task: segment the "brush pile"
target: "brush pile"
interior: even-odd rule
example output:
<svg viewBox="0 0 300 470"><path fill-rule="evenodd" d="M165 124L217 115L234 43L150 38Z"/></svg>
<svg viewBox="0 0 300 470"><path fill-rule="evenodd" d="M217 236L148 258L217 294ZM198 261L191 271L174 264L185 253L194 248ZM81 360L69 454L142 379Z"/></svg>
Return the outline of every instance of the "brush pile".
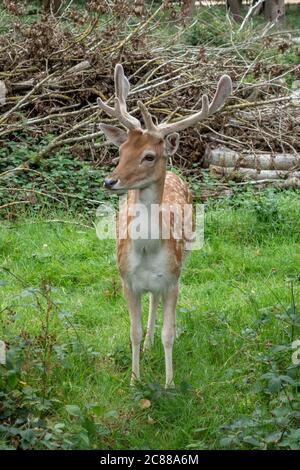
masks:
<svg viewBox="0 0 300 470"><path fill-rule="evenodd" d="M91 2L84 9L66 8L59 17L48 14L34 14L31 20L23 19L24 10L15 8L18 2L6 2L8 12L13 14L11 23L0 36L0 147L12 140L23 142L29 137L41 142L40 149L29 161L24 151L24 165L36 165L57 149L67 146L77 156L95 161L100 165L111 162L111 149L104 143L98 123L109 120L97 106L96 99L111 100L114 91L113 72L116 63L121 62L131 83L128 107L135 116L140 117L136 102L140 98L159 121L173 121L197 110L203 93L213 96L219 77L225 72L232 77L234 89L232 97L221 112L182 134L180 150L173 163L189 173L202 166L210 168L212 174L218 178L242 180L246 178L257 181L269 179L256 176L262 171L274 171L273 179L294 181L299 179L300 126L300 58L298 33L248 29L228 32L221 42L208 40L198 45L188 45L190 36L196 34L195 25L183 26L174 15L164 11L163 4L142 17L131 16L127 2L115 2L114 12L105 10L111 2ZM276 158L284 159L285 154L292 165L276 172ZM215 151L220 146L230 157L217 159ZM265 169L258 163L266 157L271 164ZM173 32L165 35L166 23ZM14 11L8 8L13 3Z"/></svg>

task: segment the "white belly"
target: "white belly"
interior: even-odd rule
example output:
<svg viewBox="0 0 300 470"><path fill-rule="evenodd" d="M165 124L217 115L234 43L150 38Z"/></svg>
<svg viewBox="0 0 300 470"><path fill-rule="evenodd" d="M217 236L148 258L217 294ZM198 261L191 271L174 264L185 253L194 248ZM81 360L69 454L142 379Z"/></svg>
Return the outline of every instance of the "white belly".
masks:
<svg viewBox="0 0 300 470"><path fill-rule="evenodd" d="M177 281L174 275L169 271L168 254L166 249L157 251L143 248L142 244L135 250L133 246L129 254L127 275L125 281L135 292L145 292L162 293L170 288L171 285Z"/></svg>

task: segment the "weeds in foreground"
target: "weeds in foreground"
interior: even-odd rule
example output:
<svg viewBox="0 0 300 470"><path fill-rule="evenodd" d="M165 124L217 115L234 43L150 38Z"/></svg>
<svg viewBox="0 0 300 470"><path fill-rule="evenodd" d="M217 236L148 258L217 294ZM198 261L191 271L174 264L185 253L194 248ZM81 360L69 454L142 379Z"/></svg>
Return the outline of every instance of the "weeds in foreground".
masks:
<svg viewBox="0 0 300 470"><path fill-rule="evenodd" d="M299 339L299 199L296 192L265 192L245 193L230 198L207 203L205 245L201 251L191 253L182 276L177 316L177 338L174 348L174 358L176 391L165 391L161 385L164 378L163 352L160 337L162 318L159 310L154 346L148 356L142 355L142 381L133 393L129 386L131 361L128 312L121 294L113 254L113 242L98 240L95 233L83 224L77 224L61 213L57 222L33 215L13 222L3 222L0 229L1 264L5 269L0 274L0 338L7 344L7 362L0 366L0 444L2 448L105 449L181 449L185 448L210 449L223 447L240 448L293 448L298 445L297 438L299 403L299 366L293 363L299 349L293 347Z"/></svg>
<svg viewBox="0 0 300 470"><path fill-rule="evenodd" d="M290 303L286 308L282 305L275 305L261 311L261 316L255 323L258 335L261 327L269 322L273 316L277 319L282 330L284 339L280 344L269 343L264 351L258 353L256 359L257 366L262 368L263 372L254 386L256 392L263 398L250 416L241 416L230 423L222 426L221 430L225 436L220 439L220 447L250 447L256 449L272 449L276 448L296 450L300 450L300 398L299 394L300 380L300 361L299 357L300 347L300 341L295 339L300 330L300 319L299 306L295 304L294 287L294 281L290 281L290 287L291 299Z"/></svg>
<svg viewBox="0 0 300 470"><path fill-rule="evenodd" d="M16 306L8 306L0 312L7 343L6 363L0 367L1 400L0 409L0 449L18 448L25 449L41 448L56 449L90 448L92 444L92 439L96 434L105 436L105 428L94 420L99 413L99 407L95 404L88 404L81 408L76 405L69 404L64 406L66 413L73 419L75 425L73 432L69 431L65 422L52 422L51 416L56 408L63 406L62 398L55 392L54 377L69 367L70 355L75 348L77 356L83 355L84 360L88 362L94 357L93 352L86 350L71 320L71 313L61 310L59 300L53 298L54 290L46 281L42 282L39 288L31 287L24 287L24 281L11 273L24 288L15 296ZM11 328L17 313L16 308L22 309L28 301L36 313L36 320L39 324L35 334L31 334L24 329L16 336L11 334ZM68 344L61 344L57 338L57 326L66 329L71 329L75 334ZM5 312L7 320L2 320Z"/></svg>
<svg viewBox="0 0 300 470"><path fill-rule="evenodd" d="M55 386L58 375L70 367L74 350L90 367L94 367L94 359L98 353L86 349L79 336L70 313L60 309L60 302L55 296L55 290L44 280L39 288L23 287L16 297L17 304L5 308L1 313L7 345L6 363L0 367L1 398L0 413L0 449L35 449L39 448L54 449L107 448L111 431L105 424L105 417L112 416L113 410L105 416L101 403L74 404L66 402ZM262 372L251 386L252 391L260 397L252 414L248 416L244 415L227 424L222 425L219 431L219 447L267 449L281 448L300 449L300 435L299 431L300 413L299 387L300 365L298 358L300 341L295 341L300 331L300 317L295 299L294 283L299 281L294 279L290 281L290 303L287 307L282 302L260 310L260 315L249 328L244 329L242 334L250 349L253 338L260 343L253 367ZM188 382L183 382L174 390L166 390L158 383L141 383L133 390L132 400L138 403L141 411L146 413L152 405L171 413L168 419L176 420L174 406L180 414L180 402L184 403L187 399L197 401L197 393ZM30 301L40 323L34 335L23 329L17 337L11 333L17 308L21 308L24 301ZM118 347L106 357L122 370L129 367L130 359L125 349ZM265 340L265 331L275 319L283 341L277 344ZM69 344L60 342L57 333L57 326L71 331ZM203 448L203 441L193 440L189 448ZM58 408L62 409L63 419L55 420ZM148 415L149 424L155 421Z"/></svg>

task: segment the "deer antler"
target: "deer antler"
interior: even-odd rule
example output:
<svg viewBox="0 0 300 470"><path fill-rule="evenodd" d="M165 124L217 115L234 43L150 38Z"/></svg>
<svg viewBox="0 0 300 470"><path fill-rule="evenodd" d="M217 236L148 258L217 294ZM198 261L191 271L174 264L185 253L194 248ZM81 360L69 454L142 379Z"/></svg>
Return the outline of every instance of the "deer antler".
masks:
<svg viewBox="0 0 300 470"><path fill-rule="evenodd" d="M153 122L151 115L145 106L141 101L138 101L138 106L141 112L147 130L158 132L165 135L185 129L196 125L197 123L213 114L222 107L227 98L229 97L232 92L232 83L231 78L227 75L223 75L219 81L216 92L212 101L209 105L207 94L202 96L202 107L201 111L174 123L162 124L156 126Z"/></svg>
<svg viewBox="0 0 300 470"><path fill-rule="evenodd" d="M227 75L223 75L219 81L216 92L210 105L207 95L202 95L202 110L179 121L166 124L155 125L151 115L144 104L140 101L137 103L140 110L147 130L151 132L157 132L164 136L194 126L202 120L210 116L220 109L232 92L232 85L231 78ZM121 64L117 64L114 71L115 93L115 104L114 108L109 106L99 98L97 100L99 106L109 115L115 118L128 129L142 128L139 120L130 115L127 110L126 100L130 89L130 85L128 80L124 74L123 68Z"/></svg>
<svg viewBox="0 0 300 470"><path fill-rule="evenodd" d="M131 129L140 128L141 124L139 120L130 115L127 110L126 100L130 89L130 85L128 80L124 73L123 68L121 64L116 64L114 73L115 93L115 98L114 102L115 104L114 108L111 107L104 102L99 98L97 100L99 107L105 111L110 116L118 119L127 129Z"/></svg>

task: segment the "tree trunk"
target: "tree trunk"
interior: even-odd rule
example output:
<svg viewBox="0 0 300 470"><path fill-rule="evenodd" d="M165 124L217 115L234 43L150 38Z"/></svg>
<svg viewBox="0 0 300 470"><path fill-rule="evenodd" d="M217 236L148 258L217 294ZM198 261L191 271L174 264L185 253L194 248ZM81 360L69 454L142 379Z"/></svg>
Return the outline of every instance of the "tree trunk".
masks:
<svg viewBox="0 0 300 470"><path fill-rule="evenodd" d="M193 16L195 10L195 6L196 0L183 0L181 9L181 13L182 17L189 17L189 18Z"/></svg>
<svg viewBox="0 0 300 470"><path fill-rule="evenodd" d="M284 18L285 12L285 7L284 0L266 0L265 2L265 6L264 10L265 20L269 22L282 22Z"/></svg>
<svg viewBox="0 0 300 470"><path fill-rule="evenodd" d="M6 99L7 89L4 81L0 80L0 105L4 105L6 103Z"/></svg>
<svg viewBox="0 0 300 470"><path fill-rule="evenodd" d="M226 0L227 6L227 8L230 12L236 22L241 22L242 20L241 12L242 0Z"/></svg>
<svg viewBox="0 0 300 470"><path fill-rule="evenodd" d="M62 0L44 0L44 9L47 13L51 13L56 14L60 8L62 3Z"/></svg>
<svg viewBox="0 0 300 470"><path fill-rule="evenodd" d="M253 16L260 15L264 12L265 4L265 0L264 0L256 10L254 11ZM257 2L259 0L252 0L252 6L254 6Z"/></svg>
<svg viewBox="0 0 300 470"><path fill-rule="evenodd" d="M294 178L299 179L300 177L300 171L287 171L265 170L258 171L257 169L243 168L236 169L233 167L225 167L210 165L209 169L212 176L223 179L224 178L229 180L240 181L245 181L249 180L253 181L274 180L285 180Z"/></svg>
<svg viewBox="0 0 300 470"><path fill-rule="evenodd" d="M285 171L300 169L300 154L296 155L292 154L277 154L273 155L266 153L250 154L241 154L227 148L222 148L210 149L208 146L204 156L203 166L207 169L210 165L214 165L222 167L247 168L259 170L280 170L278 171L287 170Z"/></svg>

